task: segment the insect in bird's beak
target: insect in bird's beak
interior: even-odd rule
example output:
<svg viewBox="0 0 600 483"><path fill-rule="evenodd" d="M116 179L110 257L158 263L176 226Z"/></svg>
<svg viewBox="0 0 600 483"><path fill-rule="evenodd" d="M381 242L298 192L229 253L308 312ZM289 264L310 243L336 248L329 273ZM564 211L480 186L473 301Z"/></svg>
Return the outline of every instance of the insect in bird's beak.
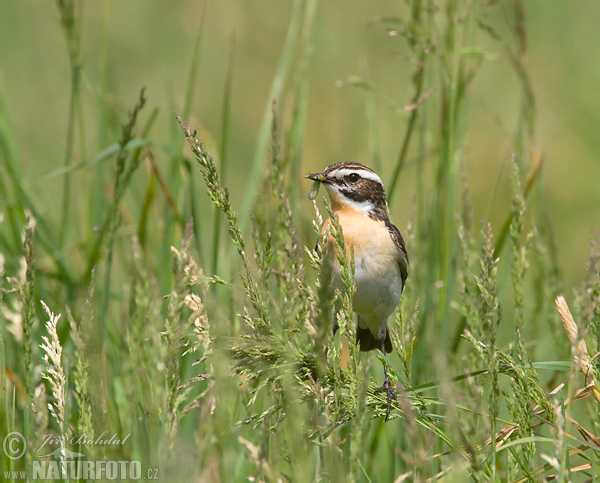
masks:
<svg viewBox="0 0 600 483"><path fill-rule="evenodd" d="M326 182L326 177L321 173L315 173L311 174L305 175L305 179L306 178L313 180L310 192L309 191L308 198L310 200L314 200L318 193L321 183Z"/></svg>

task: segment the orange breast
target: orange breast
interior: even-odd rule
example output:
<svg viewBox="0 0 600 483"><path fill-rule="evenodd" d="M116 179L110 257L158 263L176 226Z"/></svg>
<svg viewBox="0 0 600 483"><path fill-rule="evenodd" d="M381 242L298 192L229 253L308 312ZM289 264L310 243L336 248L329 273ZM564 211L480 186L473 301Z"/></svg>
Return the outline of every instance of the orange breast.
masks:
<svg viewBox="0 0 600 483"><path fill-rule="evenodd" d="M360 212L348 209L342 209L337 212L349 256L352 245L354 252L356 290L353 301L353 309L359 316L360 323L369 328L376 338L382 337L381 332L387 325L387 319L397 306L402 290L402 285L399 264L400 251L389 234L384 222L374 220ZM339 285L339 267L334 237L330 236L327 242L327 254L333 258L334 273ZM330 224L330 220L326 220L325 231Z"/></svg>
<svg viewBox="0 0 600 483"><path fill-rule="evenodd" d="M373 257L396 261L398 256L398 249L392 239L383 221L376 221L358 211L347 208L338 211L337 213L344 237L348 254L350 254L350 245L353 245L355 260L367 257L369 258ZM329 252L333 254L336 253L335 240L331 235L327 241L327 247ZM323 231L325 232L331 223L330 219L326 220Z"/></svg>

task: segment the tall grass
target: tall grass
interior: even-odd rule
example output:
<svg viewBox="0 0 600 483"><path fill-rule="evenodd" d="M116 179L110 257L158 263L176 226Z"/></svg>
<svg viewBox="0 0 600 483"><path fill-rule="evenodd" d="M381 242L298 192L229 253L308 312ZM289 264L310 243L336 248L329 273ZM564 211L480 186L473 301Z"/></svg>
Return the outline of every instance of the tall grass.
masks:
<svg viewBox="0 0 600 483"><path fill-rule="evenodd" d="M572 292L560 282L552 224L531 197L544 197L541 156L535 144L535 102L527 71L526 26L521 2L507 3L506 26L500 35L474 2L408 2L407 19L385 18L369 25L389 31L408 47L413 64L407 112L398 128L398 157L389 165L381 157L376 101L366 61L358 85L366 88L366 114L374 163L381 162L390 200L395 199L410 162L415 168L416 194L402 227L410 257L410 273L400 305L391 320L394 354L360 353L354 341L353 257L346 254L342 232L326 199L311 206L303 197L302 161L316 2L296 0L266 105L241 203L236 207L228 187L232 174L231 148L236 141L229 126L236 113L234 82L239 51L233 39L224 78L220 142L213 153L202 129L190 120L194 80L202 68L203 28L211 10L201 13L183 106L177 106L168 143L160 142L153 123L172 109L143 110L153 99L142 89L129 114L107 115L102 104L97 120L107 144L86 157L81 141L81 162L75 162L75 132L94 111L87 112L79 77L84 64L75 2L58 2L73 74L63 167L47 176L64 178L59 224L47 221L37 196L23 180L16 140L5 103L0 103L2 149L0 271L2 275L0 345L2 375L0 416L2 435L20 430L29 442L24 459L1 454L2 470L31 470L32 464L50 451L36 451L46 434L60 436L60 449L83 452L89 460L141 461L144 473L156 467L162 481L430 481L522 481L595 479L599 474L598 370L594 358L600 347L600 243L592 245L587 277ZM512 194L501 228L475 216L462 148L472 86L486 57L478 44L483 37L506 52L523 88L522 101L513 129ZM329 215L342 266L342 287L332 287L330 269L321 262L323 213ZM79 173L99 205L79 215L72 205ZM386 366L397 395L386 423L386 394L378 391ZM114 436L124 444L94 444L100 435ZM92 185L111 179L104 193ZM3 480L20 480L15 474L4 473ZM109 89L104 78L97 90ZM334 319L341 329L333 336Z"/></svg>

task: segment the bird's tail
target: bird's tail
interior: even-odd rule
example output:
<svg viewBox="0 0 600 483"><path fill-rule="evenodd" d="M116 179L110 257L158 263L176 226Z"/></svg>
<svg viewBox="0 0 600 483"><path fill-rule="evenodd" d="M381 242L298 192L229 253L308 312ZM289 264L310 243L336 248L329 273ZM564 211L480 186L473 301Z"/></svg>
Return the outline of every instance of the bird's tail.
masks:
<svg viewBox="0 0 600 483"><path fill-rule="evenodd" d="M356 341L359 345L359 349L364 352L373 350L377 349L381 350L382 346L381 341L376 338L368 328L362 328L357 325L356 330ZM393 350L389 329L386 329L386 333L384 343L385 350L385 354L390 354Z"/></svg>

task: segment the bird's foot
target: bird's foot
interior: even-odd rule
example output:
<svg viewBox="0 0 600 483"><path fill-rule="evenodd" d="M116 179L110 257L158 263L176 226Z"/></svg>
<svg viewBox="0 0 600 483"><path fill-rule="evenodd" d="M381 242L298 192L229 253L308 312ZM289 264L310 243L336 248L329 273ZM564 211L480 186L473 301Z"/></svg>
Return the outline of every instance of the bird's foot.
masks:
<svg viewBox="0 0 600 483"><path fill-rule="evenodd" d="M386 377L383 385L375 390L375 394L385 391L387 396L387 401L386 414L385 421L388 421L391 410L391 405L392 399L398 400L398 397L389 380L389 377Z"/></svg>

